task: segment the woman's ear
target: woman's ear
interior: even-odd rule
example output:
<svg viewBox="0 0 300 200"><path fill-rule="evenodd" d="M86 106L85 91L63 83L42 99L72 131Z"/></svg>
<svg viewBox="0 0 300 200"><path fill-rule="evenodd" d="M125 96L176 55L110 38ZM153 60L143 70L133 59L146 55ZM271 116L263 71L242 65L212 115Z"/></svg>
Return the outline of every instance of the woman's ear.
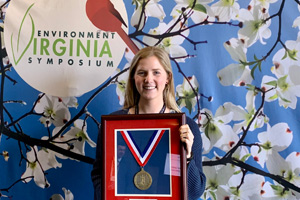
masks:
<svg viewBox="0 0 300 200"><path fill-rule="evenodd" d="M172 73L168 73L168 76L166 82L166 86L168 84L172 77Z"/></svg>

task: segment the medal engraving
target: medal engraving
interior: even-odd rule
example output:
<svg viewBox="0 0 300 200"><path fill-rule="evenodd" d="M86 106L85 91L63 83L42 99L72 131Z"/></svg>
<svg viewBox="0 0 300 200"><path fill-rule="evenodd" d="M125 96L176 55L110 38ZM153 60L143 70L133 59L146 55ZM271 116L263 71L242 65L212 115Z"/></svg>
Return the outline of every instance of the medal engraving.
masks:
<svg viewBox="0 0 300 200"><path fill-rule="evenodd" d="M152 179L151 175L142 168L140 172L136 173L134 177L134 184L138 189L143 190L147 190L152 184Z"/></svg>

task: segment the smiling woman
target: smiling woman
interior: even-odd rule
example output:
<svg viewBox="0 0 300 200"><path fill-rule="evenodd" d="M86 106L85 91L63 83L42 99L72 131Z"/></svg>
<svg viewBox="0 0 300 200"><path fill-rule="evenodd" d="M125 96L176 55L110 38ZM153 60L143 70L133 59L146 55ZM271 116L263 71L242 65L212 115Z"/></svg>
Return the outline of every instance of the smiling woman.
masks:
<svg viewBox="0 0 300 200"><path fill-rule="evenodd" d="M125 100L123 109L112 113L113 115L128 114L177 113L181 112L176 103L174 89L174 83L171 65L168 53L160 47L147 47L140 50L134 57L131 63L125 94ZM180 140L184 143L186 150L186 154L188 162L187 173L187 180L189 200L199 199L204 190L206 177L202 171L202 142L198 126L191 118L186 117L186 124L181 126L178 131L180 135ZM95 190L95 199L101 199L101 174L102 158L101 151L102 147L101 142L102 133L98 133L98 138L95 163L92 172L92 178ZM149 191L153 189L150 186Z"/></svg>

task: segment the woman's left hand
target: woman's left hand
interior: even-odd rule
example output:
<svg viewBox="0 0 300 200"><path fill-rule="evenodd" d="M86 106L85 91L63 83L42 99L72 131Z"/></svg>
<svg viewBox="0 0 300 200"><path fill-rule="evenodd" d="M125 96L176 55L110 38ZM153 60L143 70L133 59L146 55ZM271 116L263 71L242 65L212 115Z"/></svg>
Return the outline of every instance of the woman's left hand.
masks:
<svg viewBox="0 0 300 200"><path fill-rule="evenodd" d="M187 158L190 158L191 157L192 147L194 140L194 136L188 124L184 124L186 125L182 125L179 129L180 137L181 141L185 143L186 144Z"/></svg>

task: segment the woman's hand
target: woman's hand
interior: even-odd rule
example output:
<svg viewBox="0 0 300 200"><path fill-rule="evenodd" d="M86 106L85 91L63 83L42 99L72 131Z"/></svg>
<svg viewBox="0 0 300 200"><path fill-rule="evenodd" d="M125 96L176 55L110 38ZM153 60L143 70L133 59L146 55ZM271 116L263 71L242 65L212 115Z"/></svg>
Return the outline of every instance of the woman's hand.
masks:
<svg viewBox="0 0 300 200"><path fill-rule="evenodd" d="M191 156L192 151L192 147L194 140L194 136L188 124L184 124L186 125L183 125L179 128L180 138L182 142L186 144L187 158L190 158Z"/></svg>

